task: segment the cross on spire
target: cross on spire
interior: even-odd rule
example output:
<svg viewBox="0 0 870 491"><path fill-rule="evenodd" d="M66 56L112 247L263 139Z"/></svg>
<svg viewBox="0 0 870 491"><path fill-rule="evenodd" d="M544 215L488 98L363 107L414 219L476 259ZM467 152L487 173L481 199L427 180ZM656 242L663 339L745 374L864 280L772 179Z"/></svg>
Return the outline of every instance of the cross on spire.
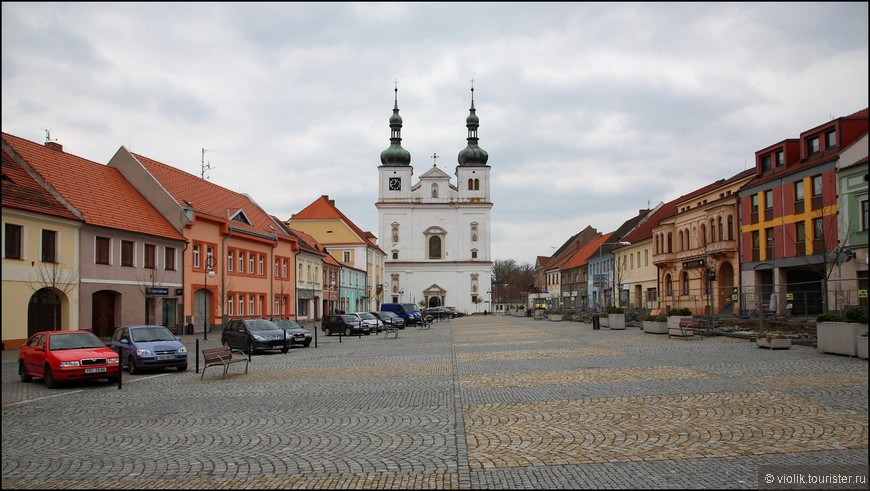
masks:
<svg viewBox="0 0 870 491"><path fill-rule="evenodd" d="M434 154L430 157L433 158L433 165L436 166L437 166L437 158L439 158L436 153L432 153Z"/></svg>

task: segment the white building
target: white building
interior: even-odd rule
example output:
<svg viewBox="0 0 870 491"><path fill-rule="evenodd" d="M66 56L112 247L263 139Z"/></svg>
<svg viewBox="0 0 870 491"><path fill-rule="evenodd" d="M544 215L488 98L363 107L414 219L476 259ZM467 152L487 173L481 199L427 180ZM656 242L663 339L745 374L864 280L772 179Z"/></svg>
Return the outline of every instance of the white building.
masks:
<svg viewBox="0 0 870 491"><path fill-rule="evenodd" d="M414 303L425 306L448 305L469 313L483 312L488 304L492 271L490 213L492 206L490 190L490 170L487 152L479 147L477 132L479 120L475 112L472 90L470 113L466 120L468 134L466 147L459 152L454 184L451 176L435 165L421 174L418 181L414 184L410 153L401 146L402 119L399 115L397 92L391 121L391 146L381 153L381 165L379 169L379 194L377 204L381 247L386 253L383 302Z"/></svg>

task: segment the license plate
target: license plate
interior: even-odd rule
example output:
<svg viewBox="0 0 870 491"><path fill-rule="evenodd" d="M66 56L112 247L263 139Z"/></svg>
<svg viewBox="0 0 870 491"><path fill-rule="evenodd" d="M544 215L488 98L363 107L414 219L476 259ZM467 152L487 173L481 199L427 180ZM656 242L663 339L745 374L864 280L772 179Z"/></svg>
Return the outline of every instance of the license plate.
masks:
<svg viewBox="0 0 870 491"><path fill-rule="evenodd" d="M161 356L157 356L157 360L160 361L170 360L174 360L174 355L159 355Z"/></svg>
<svg viewBox="0 0 870 491"><path fill-rule="evenodd" d="M85 373L87 374L96 373L102 373L107 371L107 367L100 367L98 368L89 368L85 369Z"/></svg>

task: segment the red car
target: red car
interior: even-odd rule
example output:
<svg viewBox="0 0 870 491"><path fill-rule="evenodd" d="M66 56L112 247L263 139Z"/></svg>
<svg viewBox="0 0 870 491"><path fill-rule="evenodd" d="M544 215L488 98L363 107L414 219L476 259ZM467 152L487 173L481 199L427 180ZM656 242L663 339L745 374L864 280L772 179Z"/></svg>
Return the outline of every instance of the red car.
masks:
<svg viewBox="0 0 870 491"><path fill-rule="evenodd" d="M84 330L72 331L44 331L33 334L19 350L19 374L22 382L26 383L31 381L33 377L39 377L44 379L47 388L56 388L59 382L105 378L111 383L117 382L120 376L119 355L113 350L107 347L104 342L90 331Z"/></svg>

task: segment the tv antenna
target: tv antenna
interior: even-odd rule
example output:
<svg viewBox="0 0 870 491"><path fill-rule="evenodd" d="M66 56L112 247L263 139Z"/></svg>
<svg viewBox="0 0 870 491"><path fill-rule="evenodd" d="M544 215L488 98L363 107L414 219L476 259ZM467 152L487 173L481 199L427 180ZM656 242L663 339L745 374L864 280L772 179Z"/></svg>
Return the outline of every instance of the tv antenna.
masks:
<svg viewBox="0 0 870 491"><path fill-rule="evenodd" d="M46 128L41 128L44 130L45 134L45 141L46 143L48 142L55 141L57 140L52 140L50 136L50 129Z"/></svg>
<svg viewBox="0 0 870 491"><path fill-rule="evenodd" d="M215 151L203 148L202 149L201 172L201 176L204 181L206 178L206 170L211 170L215 168L210 165L210 162L206 162L204 156L206 152L211 151Z"/></svg>

